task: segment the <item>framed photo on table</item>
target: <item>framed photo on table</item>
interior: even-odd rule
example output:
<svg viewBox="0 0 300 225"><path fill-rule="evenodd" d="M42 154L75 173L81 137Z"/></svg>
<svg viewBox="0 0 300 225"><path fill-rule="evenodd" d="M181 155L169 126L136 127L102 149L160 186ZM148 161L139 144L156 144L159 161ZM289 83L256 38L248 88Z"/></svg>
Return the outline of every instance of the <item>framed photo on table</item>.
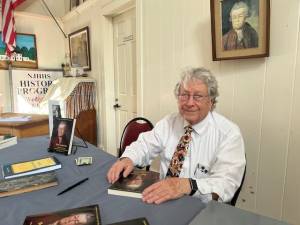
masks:
<svg viewBox="0 0 300 225"><path fill-rule="evenodd" d="M69 40L70 58L71 66L74 67L82 67L86 71L91 71L90 54L89 31L89 27L85 27L70 34L69 35Z"/></svg>
<svg viewBox="0 0 300 225"><path fill-rule="evenodd" d="M270 10L270 0L210 0L211 12L211 20L212 42L212 55L214 61L219 60L241 59L246 58L252 58L265 57L269 56Z"/></svg>
<svg viewBox="0 0 300 225"><path fill-rule="evenodd" d="M78 6L79 6L80 1L78 0L70 0L70 11L71 11Z"/></svg>

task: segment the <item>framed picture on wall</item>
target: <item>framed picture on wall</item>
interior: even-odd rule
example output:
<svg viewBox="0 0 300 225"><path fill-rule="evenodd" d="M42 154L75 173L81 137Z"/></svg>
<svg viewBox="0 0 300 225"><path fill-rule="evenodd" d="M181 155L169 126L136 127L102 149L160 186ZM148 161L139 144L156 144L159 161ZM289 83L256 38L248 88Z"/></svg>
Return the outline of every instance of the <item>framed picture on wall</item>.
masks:
<svg viewBox="0 0 300 225"><path fill-rule="evenodd" d="M74 67L83 67L84 70L87 71L91 70L90 55L89 33L89 28L85 27L70 34L69 35L69 42L70 58L71 66Z"/></svg>
<svg viewBox="0 0 300 225"><path fill-rule="evenodd" d="M11 62L12 67L27 68L31 68L35 69L38 68L37 50L36 45L36 38L34 34L31 34L17 33L16 38L16 47L15 52L9 57L5 55L6 47L4 43L0 39L0 69L8 69L8 64L10 60ZM0 34L1 36L1 31Z"/></svg>
<svg viewBox="0 0 300 225"><path fill-rule="evenodd" d="M212 0L210 1L211 11L211 20L212 42L212 52L213 60L224 60L248 58L266 57L269 56L270 10L270 0Z"/></svg>
<svg viewBox="0 0 300 225"><path fill-rule="evenodd" d="M80 1L78 0L70 0L70 11L77 7L78 6L79 6Z"/></svg>

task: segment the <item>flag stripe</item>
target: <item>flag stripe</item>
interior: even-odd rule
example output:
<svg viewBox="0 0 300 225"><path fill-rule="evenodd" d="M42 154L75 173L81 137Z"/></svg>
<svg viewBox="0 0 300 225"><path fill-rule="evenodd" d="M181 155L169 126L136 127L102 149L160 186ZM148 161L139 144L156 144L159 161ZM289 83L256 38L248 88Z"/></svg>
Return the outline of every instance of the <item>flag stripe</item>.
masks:
<svg viewBox="0 0 300 225"><path fill-rule="evenodd" d="M2 39L3 41L6 45L6 53L9 57L16 46L16 40L15 42L16 37L15 22L13 12L14 14L14 9L23 2L26 0L2 0Z"/></svg>

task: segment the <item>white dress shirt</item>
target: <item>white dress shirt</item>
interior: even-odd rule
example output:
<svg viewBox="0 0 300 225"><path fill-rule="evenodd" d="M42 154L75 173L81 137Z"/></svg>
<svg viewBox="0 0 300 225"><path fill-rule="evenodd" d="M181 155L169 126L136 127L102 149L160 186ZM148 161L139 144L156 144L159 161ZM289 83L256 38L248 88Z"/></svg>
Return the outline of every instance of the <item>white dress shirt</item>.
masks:
<svg viewBox="0 0 300 225"><path fill-rule="evenodd" d="M217 193L219 196L219 201L228 202L230 201L241 182L246 163L244 145L243 139L239 129L235 124L216 112L210 112L205 119L193 126L192 138L179 178L192 178L196 180L198 186L198 190L193 196L200 198L204 202L211 200L211 193ZM172 156L181 137L184 133L184 126L188 124L178 112L167 116L158 122L155 126L153 130L141 134L138 139L125 149L122 157L128 157L133 161L134 165L144 166L149 165L154 158L160 155L161 161L160 170L161 178L165 178Z"/></svg>

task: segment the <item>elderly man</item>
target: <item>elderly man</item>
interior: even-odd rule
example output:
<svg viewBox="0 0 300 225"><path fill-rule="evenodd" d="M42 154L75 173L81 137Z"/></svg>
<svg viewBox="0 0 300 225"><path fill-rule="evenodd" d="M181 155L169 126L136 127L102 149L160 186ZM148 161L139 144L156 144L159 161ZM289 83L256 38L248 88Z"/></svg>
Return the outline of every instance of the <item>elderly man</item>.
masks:
<svg viewBox="0 0 300 225"><path fill-rule="evenodd" d="M181 81L175 86L175 93L177 100L179 112L167 116L158 122L152 131L143 133L139 136L138 140L126 148L121 158L114 163L108 172L107 178L110 183L114 183L121 176L127 177L136 165L143 166L150 164L152 159L159 155L161 159L160 174L162 179L158 182L145 189L143 193L143 202L159 204L167 200L179 198L184 195L191 195L195 197L200 198L203 202L207 202L213 199L225 202L229 202L240 185L245 167L245 156L243 139L239 129L235 124L219 114L213 111L218 93L218 86L215 77L207 70L203 68L195 68L184 70Z"/></svg>
<svg viewBox="0 0 300 225"><path fill-rule="evenodd" d="M250 24L246 22L246 20L249 16L249 9L248 5L244 2L243 1L239 1L234 4L230 12L230 20L232 24L232 28L224 35L223 36L222 40L223 44L223 49L226 50L230 50L250 48L254 48L258 47L258 36L256 30L252 28Z"/></svg>

